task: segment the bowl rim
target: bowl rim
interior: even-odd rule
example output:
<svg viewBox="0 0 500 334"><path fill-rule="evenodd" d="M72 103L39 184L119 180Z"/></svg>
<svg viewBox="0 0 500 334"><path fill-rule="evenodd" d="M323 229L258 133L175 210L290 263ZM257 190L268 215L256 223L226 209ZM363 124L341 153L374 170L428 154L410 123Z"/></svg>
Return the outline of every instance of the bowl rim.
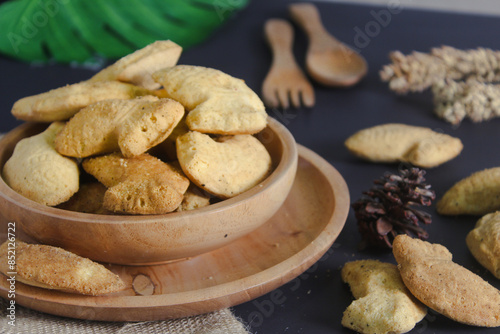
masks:
<svg viewBox="0 0 500 334"><path fill-rule="evenodd" d="M35 213L54 218L89 223L123 224L125 223L130 224L147 222L164 221L169 219L178 220L185 217L194 218L202 215L213 214L223 210L239 205L244 201L253 198L266 189L271 188L277 179L286 174L289 169L297 165L298 157L298 150L294 137L286 127L278 121L270 116L268 116L268 122L267 126L276 134L282 146L282 155L278 164L268 177L250 189L238 195L196 210L177 212L176 211L163 214L141 215L125 215L121 214L107 215L72 211L43 205L25 197L14 190L0 176L0 196L4 198L7 202ZM40 123L24 123L5 134L0 140L0 153L4 153L6 145L1 145L17 132L32 127L36 127ZM3 171L3 163L0 167Z"/></svg>

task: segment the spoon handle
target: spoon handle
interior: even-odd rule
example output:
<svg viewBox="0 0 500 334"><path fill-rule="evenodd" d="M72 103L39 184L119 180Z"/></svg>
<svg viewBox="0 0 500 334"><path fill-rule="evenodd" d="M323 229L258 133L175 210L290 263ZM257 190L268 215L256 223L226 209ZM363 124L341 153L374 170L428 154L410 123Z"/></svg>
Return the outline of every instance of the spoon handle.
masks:
<svg viewBox="0 0 500 334"><path fill-rule="evenodd" d="M340 42L331 35L326 29L322 23L319 11L315 5L310 3L297 3L289 6L289 12L292 19L305 30L313 47L325 44L325 43Z"/></svg>
<svg viewBox="0 0 500 334"><path fill-rule="evenodd" d="M284 20L278 19L270 19L265 23L264 32L273 54L273 63L283 66L294 66L296 62L293 56L292 50L293 40L293 26Z"/></svg>

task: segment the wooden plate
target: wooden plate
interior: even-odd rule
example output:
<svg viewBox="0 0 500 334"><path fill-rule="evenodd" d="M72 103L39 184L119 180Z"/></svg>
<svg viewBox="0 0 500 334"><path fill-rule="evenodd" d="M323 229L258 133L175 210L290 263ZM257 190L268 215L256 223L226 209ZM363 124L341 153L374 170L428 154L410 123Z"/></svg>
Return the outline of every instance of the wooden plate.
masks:
<svg viewBox="0 0 500 334"><path fill-rule="evenodd" d="M291 192L278 212L265 224L253 232L220 249L185 260L153 266L130 266L108 265L110 269L121 276L130 288L118 293L99 297L85 296L32 287L17 282L15 288L15 299L17 304L50 314L82 319L112 321L145 321L184 317L213 311L249 301L275 289L301 274L319 259L331 246L341 231L346 221L350 202L348 188L340 173L326 161L311 150L299 145L299 156L298 169ZM0 296L7 298L9 286L6 276L2 276L0 283ZM2 234L7 230L3 226Z"/></svg>

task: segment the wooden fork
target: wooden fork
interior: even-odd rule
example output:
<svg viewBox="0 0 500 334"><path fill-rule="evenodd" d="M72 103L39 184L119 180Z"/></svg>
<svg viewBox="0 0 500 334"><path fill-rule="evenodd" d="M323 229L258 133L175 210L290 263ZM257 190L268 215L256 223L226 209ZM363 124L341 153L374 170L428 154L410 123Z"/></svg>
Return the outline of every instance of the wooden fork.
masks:
<svg viewBox="0 0 500 334"><path fill-rule="evenodd" d="M315 103L314 89L298 65L292 53L293 37L293 29L290 23L284 20L278 19L270 19L264 24L265 35L270 45L273 55L273 59L271 67L262 85L262 93L264 102L266 106L275 108L280 106L285 109L289 108L290 102L296 108L301 107L301 102L308 107L312 107Z"/></svg>

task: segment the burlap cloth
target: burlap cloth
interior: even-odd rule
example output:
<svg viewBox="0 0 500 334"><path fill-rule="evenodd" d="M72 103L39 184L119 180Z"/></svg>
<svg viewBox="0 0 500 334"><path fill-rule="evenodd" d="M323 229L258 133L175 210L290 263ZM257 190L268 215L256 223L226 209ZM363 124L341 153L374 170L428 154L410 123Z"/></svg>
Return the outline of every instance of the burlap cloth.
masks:
<svg viewBox="0 0 500 334"><path fill-rule="evenodd" d="M129 333L154 334L204 334L245 334L249 333L243 325L232 313L229 309L225 309L202 315L172 320L127 323L125 322L100 322L65 318L46 314L35 311L16 305L15 323L15 327L8 324L7 312L6 309L8 305L6 299L0 298L1 306L0 317L0 333L19 334L67 334L106 333L114 333L125 334Z"/></svg>
<svg viewBox="0 0 500 334"><path fill-rule="evenodd" d="M201 315L172 320L139 322L107 322L80 320L61 317L46 314L29 309L16 304L15 323L15 327L8 324L9 320L7 316L8 301L0 297L0 334L6 333L13 334L60 334L117 333L124 334L129 333L160 334L245 334L249 333L243 324L232 313L229 309L225 309ZM0 139L4 135L0 133Z"/></svg>

